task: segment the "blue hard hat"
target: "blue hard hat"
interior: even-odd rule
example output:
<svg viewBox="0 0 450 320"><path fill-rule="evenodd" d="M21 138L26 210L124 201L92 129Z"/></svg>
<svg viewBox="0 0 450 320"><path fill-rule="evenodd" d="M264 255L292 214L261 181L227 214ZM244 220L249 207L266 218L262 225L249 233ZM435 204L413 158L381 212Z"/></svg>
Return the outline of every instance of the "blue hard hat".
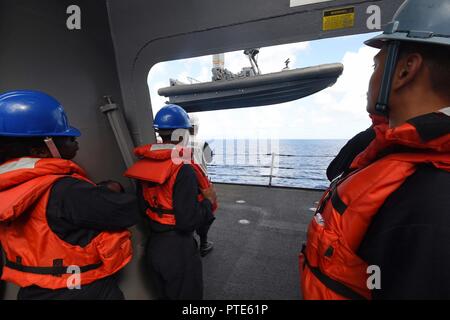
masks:
<svg viewBox="0 0 450 320"><path fill-rule="evenodd" d="M173 129L187 129L191 128L190 120L188 115L184 109L177 105L171 104L165 106L158 111L155 117L153 127L158 130Z"/></svg>
<svg viewBox="0 0 450 320"><path fill-rule="evenodd" d="M57 100L50 96L42 92L30 90L19 90L15 91L10 91L0 95L0 136L25 137L50 136L80 136L80 130L69 126L68 120L63 108Z"/></svg>
<svg viewBox="0 0 450 320"><path fill-rule="evenodd" d="M384 29L383 34L377 36L365 42L365 44L380 49L385 45L387 52L385 66L378 101L375 110L382 114L387 114L389 110L388 102L391 89L391 82L396 66L401 44L405 42L429 45L450 46L450 0L405 0L395 14L391 22Z"/></svg>
<svg viewBox="0 0 450 320"><path fill-rule="evenodd" d="M397 11L392 20L384 29L384 33L365 42L369 46L380 48L386 43L390 41L403 41L442 45L450 45L450 1L446 0L406 0Z"/></svg>

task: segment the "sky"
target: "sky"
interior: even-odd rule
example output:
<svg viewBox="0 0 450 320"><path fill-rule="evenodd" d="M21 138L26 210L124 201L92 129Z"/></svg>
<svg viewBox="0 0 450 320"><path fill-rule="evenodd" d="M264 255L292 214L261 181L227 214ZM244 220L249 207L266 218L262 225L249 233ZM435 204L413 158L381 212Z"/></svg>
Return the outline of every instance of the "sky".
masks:
<svg viewBox="0 0 450 320"><path fill-rule="evenodd" d="M290 69L300 68L328 63L341 62L344 66L344 72L335 85L311 96L291 102L268 106L194 113L200 119L199 137L206 139L348 139L370 126L370 120L366 111L368 82L373 71L373 58L378 50L365 46L363 42L377 34L373 33L297 43L261 48L258 58L258 63L263 74L281 71L285 66L284 62L288 57L291 61ZM168 99L157 94L158 89L169 85L170 78L190 83L188 76L202 82L211 82L212 55L159 63L152 67L148 76L148 83L154 115L162 107ZM225 53L225 68L235 73L239 72L241 68L249 66L248 58L241 51Z"/></svg>

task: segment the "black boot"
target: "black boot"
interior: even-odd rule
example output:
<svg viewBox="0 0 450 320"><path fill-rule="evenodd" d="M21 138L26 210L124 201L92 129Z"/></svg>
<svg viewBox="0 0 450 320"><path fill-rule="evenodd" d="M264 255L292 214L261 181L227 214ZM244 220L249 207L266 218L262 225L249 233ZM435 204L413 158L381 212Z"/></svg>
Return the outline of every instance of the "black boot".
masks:
<svg viewBox="0 0 450 320"><path fill-rule="evenodd" d="M201 242L200 247L200 253L201 257L203 257L207 255L213 248L213 242L209 241L203 241L205 242Z"/></svg>

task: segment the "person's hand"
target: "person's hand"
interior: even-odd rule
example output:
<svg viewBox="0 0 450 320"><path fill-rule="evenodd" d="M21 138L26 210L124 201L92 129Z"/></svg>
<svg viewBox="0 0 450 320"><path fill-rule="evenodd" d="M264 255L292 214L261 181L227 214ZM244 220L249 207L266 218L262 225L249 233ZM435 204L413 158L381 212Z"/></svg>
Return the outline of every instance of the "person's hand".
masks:
<svg viewBox="0 0 450 320"><path fill-rule="evenodd" d="M118 193L123 193L125 192L124 188L121 184L121 183L116 181L110 180L106 180L108 181L103 181L99 183L98 184L98 185L107 187L110 191Z"/></svg>
<svg viewBox="0 0 450 320"><path fill-rule="evenodd" d="M202 189L201 192L203 196L207 199L213 204L217 202L217 195L214 186L212 186L206 189Z"/></svg>

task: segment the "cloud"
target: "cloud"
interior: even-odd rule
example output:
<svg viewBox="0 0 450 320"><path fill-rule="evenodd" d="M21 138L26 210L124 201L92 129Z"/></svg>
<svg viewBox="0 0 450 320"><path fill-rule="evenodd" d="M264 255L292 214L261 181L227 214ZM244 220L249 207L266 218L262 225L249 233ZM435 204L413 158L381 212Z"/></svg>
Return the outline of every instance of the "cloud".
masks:
<svg viewBox="0 0 450 320"><path fill-rule="evenodd" d="M159 96L157 92L159 88L166 87L168 84L165 82L161 81L160 82L156 82L156 83L152 82L149 88L152 107L153 117L165 104L165 103L168 99L165 97Z"/></svg>
<svg viewBox="0 0 450 320"><path fill-rule="evenodd" d="M365 106L366 102L368 85L373 69L373 57L377 52L377 50L369 47L363 46L356 52L347 52L343 57L342 62L344 66L344 72L335 85L327 90L317 94L314 101L320 106L326 107L334 111L338 112L351 114L359 117L366 116Z"/></svg>
<svg viewBox="0 0 450 320"><path fill-rule="evenodd" d="M349 51L345 53L341 62L344 64L344 71L342 75L334 86L307 98L279 105L262 107L231 110L199 113L199 118L202 124L206 124L200 132L201 135L216 137L221 134L226 138L236 137L248 138L260 134L270 133L282 138L302 138L306 139L323 138L349 138L371 124L365 109L367 87L372 71L373 57L377 51L368 47L362 46L354 51ZM286 45L276 49L283 49L283 54L307 50L309 45L299 46L295 49L288 49ZM277 50L270 48L269 59L274 59L277 55Z"/></svg>
<svg viewBox="0 0 450 320"><path fill-rule="evenodd" d="M285 66L285 61L289 58L291 62L289 67L295 68L298 61L297 57L301 52L306 51L310 48L310 42L302 42L300 43L273 46L271 47L261 48L258 56L257 61L262 73L268 73L281 71ZM243 67L249 67L250 65L248 58L241 49L241 51L230 52L225 54L225 68L226 68L234 73L238 73Z"/></svg>
<svg viewBox="0 0 450 320"><path fill-rule="evenodd" d="M160 74L161 74L167 70L167 63L163 62L162 62L154 65L151 69L149 73L149 77L147 78L150 78L150 73L152 77L154 77Z"/></svg>
<svg viewBox="0 0 450 320"><path fill-rule="evenodd" d="M334 138L341 139L348 139L371 124L365 109L368 83L372 72L373 58L377 50L361 45L350 49L343 53L341 61L344 65L344 72L334 86L309 97L299 100L277 105L260 107L206 112L197 113L201 124L199 134L202 138L257 138L324 139ZM167 99L157 95L157 89L167 86L170 77L189 83L188 76L203 82L210 81L212 62L211 56L182 60L167 63L174 67L158 67L153 75L153 69L149 75L149 87L155 114ZM258 62L263 73L267 73L280 71L284 66L284 62L288 57L291 61L290 69L301 67L300 63L307 63L309 58L303 55L313 56L312 47L308 41L303 43L280 45L261 49ZM225 67L236 74L244 67L249 66L248 58L241 51L225 53ZM345 46L344 39L342 45Z"/></svg>

